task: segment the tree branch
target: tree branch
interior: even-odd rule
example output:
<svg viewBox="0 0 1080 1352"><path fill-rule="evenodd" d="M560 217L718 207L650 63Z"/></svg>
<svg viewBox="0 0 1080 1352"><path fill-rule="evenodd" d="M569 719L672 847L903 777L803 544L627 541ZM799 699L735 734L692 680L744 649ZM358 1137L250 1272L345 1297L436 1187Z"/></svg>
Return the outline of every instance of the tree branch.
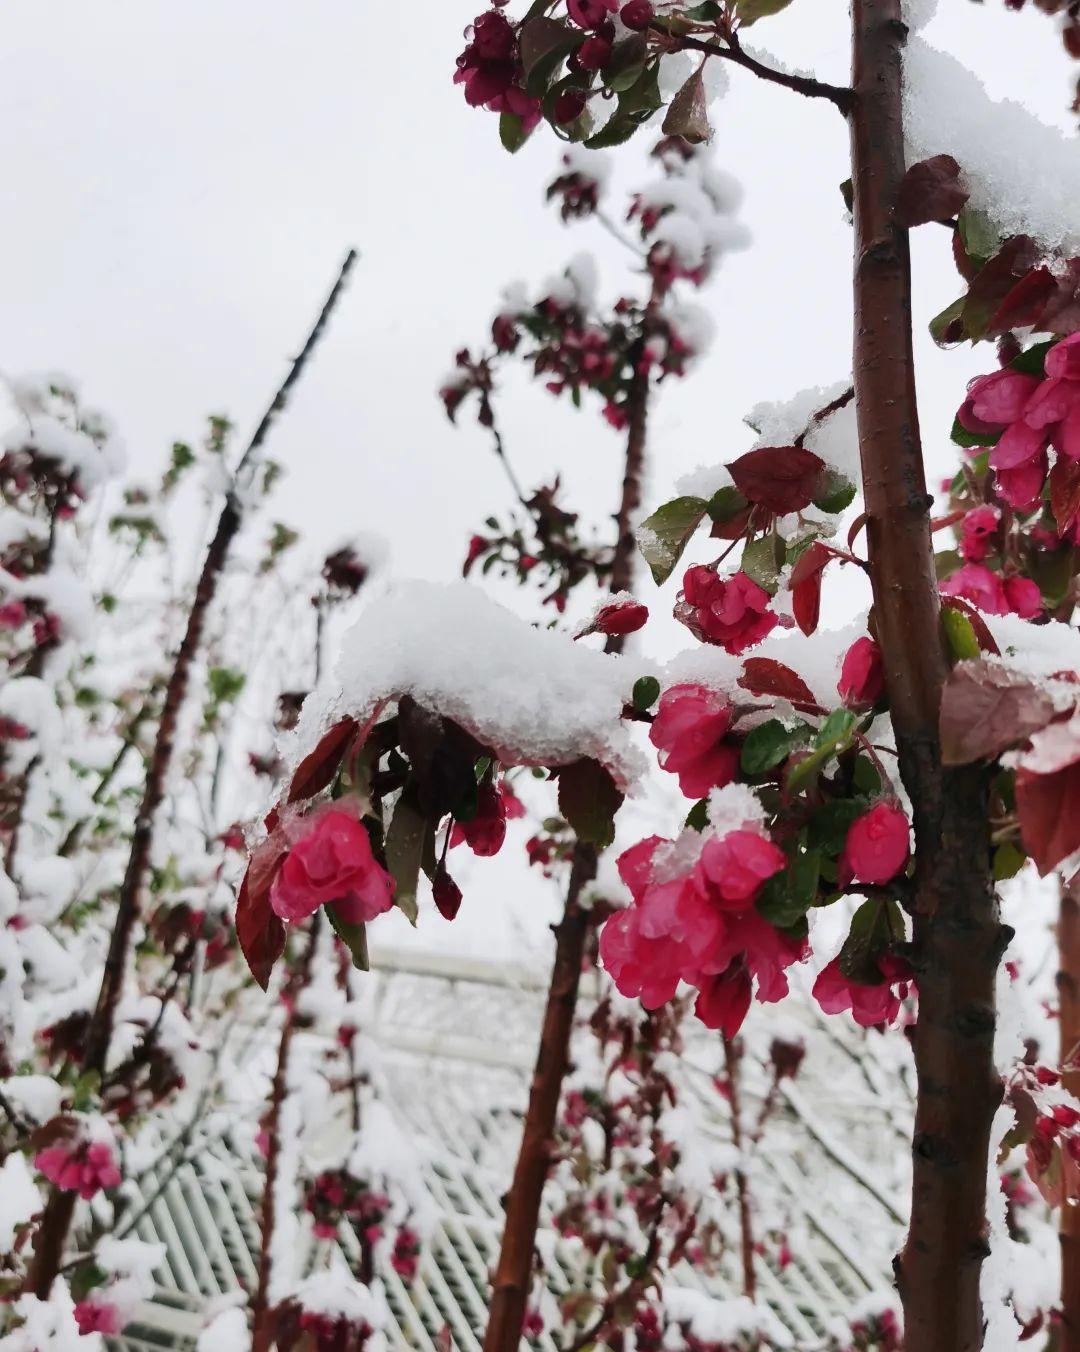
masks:
<svg viewBox="0 0 1080 1352"><path fill-rule="evenodd" d="M668 33L665 26L653 23L653 29L675 39L679 45L672 50L690 49L730 61L745 68L761 79L784 87L805 97L829 100L845 117L851 110L855 100L855 91L850 88L832 85L810 77L787 73L768 66L752 56L743 49L736 32L731 32L724 46L691 37L681 37Z"/></svg>

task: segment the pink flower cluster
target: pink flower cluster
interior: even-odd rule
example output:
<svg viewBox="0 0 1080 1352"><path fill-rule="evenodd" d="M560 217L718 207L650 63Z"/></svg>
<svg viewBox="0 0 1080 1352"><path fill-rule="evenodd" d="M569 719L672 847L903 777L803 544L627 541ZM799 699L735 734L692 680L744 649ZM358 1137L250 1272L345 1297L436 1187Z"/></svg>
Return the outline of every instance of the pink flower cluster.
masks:
<svg viewBox="0 0 1080 1352"><path fill-rule="evenodd" d="M768 837L755 829L743 828L706 839L696 855L688 859L685 844L651 837L628 849L618 860L618 869L633 898L633 905L609 919L600 934L600 958L623 995L639 997L646 1008L656 1008L673 997L681 979L699 990L696 1012L705 1024L733 1036L744 1021L756 982L757 999L771 1003L784 997L789 987L784 970L807 955L806 942L780 932L758 915L753 904L764 882L787 867L786 856Z"/></svg>
<svg viewBox="0 0 1080 1352"><path fill-rule="evenodd" d="M466 100L471 106L483 106L492 111L511 114L521 118L524 133L529 133L541 118L541 101L528 95L523 87L524 77L515 30L505 16L495 8L478 16L466 31L467 45L457 59L454 83L463 83Z"/></svg>
<svg viewBox="0 0 1080 1352"><path fill-rule="evenodd" d="M834 1014L850 1010L856 1023L863 1027L874 1027L892 1023L900 1012L902 1001L908 996L913 974L909 964L897 956L887 953L878 958L877 964L882 980L877 984L867 984L854 981L843 973L839 958L834 959L819 973L813 988L813 996L826 1014Z"/></svg>
<svg viewBox="0 0 1080 1352"><path fill-rule="evenodd" d="M999 436L988 461L995 472L995 488L1000 497L1018 510L1030 510L1039 503L1048 470L1048 450L1051 446L1059 456L1080 461L1080 334L1074 334L1053 345L1046 353L1043 377L1006 369L976 378L968 387L967 397L956 415L962 427L975 435Z"/></svg>
<svg viewBox="0 0 1080 1352"><path fill-rule="evenodd" d="M121 1176L111 1144L106 1141L89 1141L76 1138L58 1142L39 1151L34 1158L35 1168L60 1190L77 1192L82 1199L88 1200L101 1191L115 1188L121 1183Z"/></svg>
<svg viewBox="0 0 1080 1352"><path fill-rule="evenodd" d="M723 787L734 779L739 763L739 751L734 742L725 740L732 724L733 710L727 698L721 693L699 685L684 684L671 687L662 694L650 731L650 740L659 752L659 762L663 769L678 776L680 788L687 797L698 799L704 797L713 787Z"/></svg>
<svg viewBox="0 0 1080 1352"><path fill-rule="evenodd" d="M270 889L270 907L282 919L293 924L307 917L321 906L332 902L339 917L351 925L370 921L393 906L394 881L374 858L367 831L354 812L335 802L307 816L298 818L284 828L292 843Z"/></svg>
<svg viewBox="0 0 1080 1352"><path fill-rule="evenodd" d="M779 623L778 616L769 609L769 594L742 571L722 580L713 567L698 565L687 569L674 615L703 642L720 646L733 655L738 655L762 641Z"/></svg>
<svg viewBox="0 0 1080 1352"><path fill-rule="evenodd" d="M1018 576L1002 577L981 563L966 563L939 584L942 595L964 599L986 614L996 615L1015 614L1026 620L1032 619L1041 613L1043 606L1041 593L1036 583L1029 578Z"/></svg>
<svg viewBox="0 0 1080 1352"><path fill-rule="evenodd" d="M92 1293L74 1305L73 1314L81 1336L86 1336L93 1333L98 1333L108 1336L115 1336L121 1333L125 1322L117 1308Z"/></svg>
<svg viewBox="0 0 1080 1352"><path fill-rule="evenodd" d="M525 816L525 808L505 780L496 787L493 783L482 784L478 792L477 810L472 819L455 823L451 831L449 843L451 849L465 842L476 856L491 857L500 851L505 839L507 821Z"/></svg>

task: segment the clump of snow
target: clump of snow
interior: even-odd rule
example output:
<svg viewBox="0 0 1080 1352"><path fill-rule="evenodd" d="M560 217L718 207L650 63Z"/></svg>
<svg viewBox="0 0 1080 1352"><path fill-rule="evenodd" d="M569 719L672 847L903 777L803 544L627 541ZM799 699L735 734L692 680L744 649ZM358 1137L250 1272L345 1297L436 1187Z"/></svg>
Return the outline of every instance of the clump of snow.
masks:
<svg viewBox="0 0 1080 1352"><path fill-rule="evenodd" d="M17 1228L28 1223L41 1208L42 1202L41 1194L35 1184L25 1156L16 1150L9 1153L0 1168L0 1255L10 1254L14 1245ZM9 1092L10 1080L4 1083L5 1095Z"/></svg>
<svg viewBox="0 0 1080 1352"><path fill-rule="evenodd" d="M925 27L934 17L938 8L938 0L902 0L902 11L903 19L909 29L913 33Z"/></svg>
<svg viewBox="0 0 1080 1352"><path fill-rule="evenodd" d="M229 1308L218 1313L200 1334L196 1346L196 1352L246 1352L250 1347L250 1337L244 1312L238 1308Z"/></svg>
<svg viewBox="0 0 1080 1352"><path fill-rule="evenodd" d="M0 1091L21 1115L41 1124L59 1113L64 1095L64 1090L51 1076L34 1074L13 1076L0 1081ZM6 1190L6 1184L0 1187L0 1193ZM8 1156L8 1161L17 1156ZM0 1243L0 1252L4 1247Z"/></svg>
<svg viewBox="0 0 1080 1352"><path fill-rule="evenodd" d="M666 1312L672 1321L686 1326L695 1339L707 1344L736 1344L738 1339L756 1335L769 1340L773 1348L782 1349L794 1346L792 1336L767 1306L757 1304L747 1297L724 1300L716 1299L701 1291L668 1285L663 1290L663 1301Z"/></svg>
<svg viewBox="0 0 1080 1352"><path fill-rule="evenodd" d="M744 827L765 823L765 813L757 797L748 785L733 783L724 787L711 790L708 799L708 815L710 823L719 836Z"/></svg>
<svg viewBox="0 0 1080 1352"><path fill-rule="evenodd" d="M1074 139L1045 123L1017 101L991 99L979 78L956 58L933 47L920 38L912 38L906 49L904 114L909 165L945 152L959 162L972 207L987 214L1005 235L1030 234L1049 251L1071 256L1080 252L1080 228L1075 207L1080 198L1080 164Z"/></svg>
<svg viewBox="0 0 1080 1352"><path fill-rule="evenodd" d="M593 181L602 189L610 179L614 164L613 157L604 151L589 150L579 144L567 144L563 152L561 173L578 174Z"/></svg>
<svg viewBox="0 0 1080 1352"><path fill-rule="evenodd" d="M1045 679L1059 672L1080 670L1080 632L1068 624L1054 621L1043 625L1034 625L1010 613L1004 616L988 615L984 618L1001 651L1001 660L1011 669L1033 678ZM1075 689L1073 685L1071 698L1075 700Z"/></svg>
<svg viewBox="0 0 1080 1352"><path fill-rule="evenodd" d="M703 354L711 345L716 333L716 323L711 313L704 307L691 302L681 302L665 307L665 316L676 337L696 356Z"/></svg>
<svg viewBox="0 0 1080 1352"><path fill-rule="evenodd" d="M585 755L601 760L624 787L641 774L642 762L620 715L644 664L583 647L566 634L534 628L469 584L442 585L414 581L392 583L366 606L346 636L333 674L334 692L316 692L305 703L293 744L302 754L312 747L327 723L347 713L364 717L381 701L408 694L424 707L444 714L464 726L508 764L565 765Z"/></svg>
<svg viewBox="0 0 1080 1352"><path fill-rule="evenodd" d="M571 259L562 273L549 278L542 289L542 296L565 308L575 308L588 312L594 305L598 288L598 270L593 254L581 251Z"/></svg>
<svg viewBox="0 0 1080 1352"><path fill-rule="evenodd" d="M74 1305L66 1284L61 1277L54 1284L47 1300L41 1300L31 1295L24 1295L18 1298L10 1308L18 1327L0 1339L0 1352L59 1352L102 1352L104 1345L99 1334L81 1335L73 1313Z"/></svg>
<svg viewBox="0 0 1080 1352"><path fill-rule="evenodd" d="M356 1281L341 1263L332 1268L313 1274L295 1286L289 1294L304 1310L334 1318L366 1323L373 1331L381 1330L388 1322L388 1309L380 1293Z"/></svg>

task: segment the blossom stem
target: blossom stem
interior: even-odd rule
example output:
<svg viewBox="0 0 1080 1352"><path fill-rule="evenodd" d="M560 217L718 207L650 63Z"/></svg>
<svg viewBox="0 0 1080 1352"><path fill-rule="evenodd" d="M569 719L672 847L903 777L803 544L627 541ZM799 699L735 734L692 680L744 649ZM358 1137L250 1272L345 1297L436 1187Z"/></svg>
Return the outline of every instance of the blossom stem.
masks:
<svg viewBox="0 0 1080 1352"><path fill-rule="evenodd" d="M751 1203L745 1153L747 1145L743 1131L741 1102L740 1067L742 1051L735 1040L722 1035L733 1143L738 1159L735 1173L738 1202L742 1271L743 1295L753 1301L756 1297L756 1277L754 1261L754 1242Z"/></svg>
<svg viewBox="0 0 1080 1352"><path fill-rule="evenodd" d="M908 1237L894 1265L905 1316L905 1352L975 1352L983 1343L980 1272L987 1249L985 1213L990 1131L1002 1091L993 1060L995 973L1008 933L1000 924L990 871L987 775L984 767L941 768L938 717L947 664L939 630L939 607L916 401L911 323L911 275L907 231L895 221L894 209L905 168L902 114L902 53L907 34L901 0L854 0L851 130L855 236L854 299L854 380L875 614L902 777L913 806L917 868L911 959L919 989L919 1014L913 1040L918 1089L913 1147L913 1195Z"/></svg>
<svg viewBox="0 0 1080 1352"><path fill-rule="evenodd" d="M136 819L97 1002L88 1029L82 1064L84 1071L103 1075L113 1034L116 1008L127 969L143 888L151 860L155 818L163 800L182 708L186 698L193 664L200 647L207 616L214 600L231 545L243 522L245 487L256 467L265 439L320 339L355 262L355 251L350 250L311 332L257 426L239 462L198 580L183 637L168 681ZM62 1261L63 1249L74 1213L76 1194L52 1188L35 1240L34 1255L27 1274L27 1289L40 1298L46 1298Z"/></svg>
<svg viewBox="0 0 1080 1352"><path fill-rule="evenodd" d="M825 99L833 104L845 116L851 109L855 98L855 91L847 87L835 86L811 77L793 74L769 67L752 56L743 49L736 33L732 31L727 38L727 45L720 45L689 37L677 37L674 50L690 49L731 61L750 71L759 78L786 88L805 97ZM670 36L661 24L653 24L656 30Z"/></svg>
<svg viewBox="0 0 1080 1352"><path fill-rule="evenodd" d="M1059 969L1057 979L1060 1028L1060 1055L1063 1088L1080 1098L1080 885L1066 884L1062 887L1058 928ZM1063 1202L1058 1216L1062 1266L1060 1352L1080 1352L1080 1164L1063 1149L1061 1155Z"/></svg>
<svg viewBox="0 0 1080 1352"><path fill-rule="evenodd" d="M270 1292L273 1275L273 1237L276 1220L275 1199L281 1152L280 1128L281 1111L287 1095L290 1052L297 1024L297 1002L310 980L319 933L319 913L315 912L302 955L289 972L282 995L285 1010L279 1039L278 1054L266 1118L267 1149L260 1217L260 1248L256 1289L251 1302L252 1337L251 1352L268 1352L274 1342L271 1321Z"/></svg>

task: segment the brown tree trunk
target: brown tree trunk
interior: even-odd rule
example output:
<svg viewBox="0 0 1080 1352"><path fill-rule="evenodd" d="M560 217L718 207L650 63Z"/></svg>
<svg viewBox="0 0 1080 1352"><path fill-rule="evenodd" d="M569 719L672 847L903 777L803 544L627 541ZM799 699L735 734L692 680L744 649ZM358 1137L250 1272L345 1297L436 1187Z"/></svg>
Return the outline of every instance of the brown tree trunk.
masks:
<svg viewBox="0 0 1080 1352"><path fill-rule="evenodd" d="M916 903L911 957L920 991L914 1045L918 1090L913 1151L914 1176L910 1232L894 1267L905 1314L906 1352L972 1352L982 1346L983 1323L978 1283L987 1246L985 1212L990 1130L1002 1089L993 1062L995 972L1008 934L1000 924L991 878L986 772L977 766L945 771L940 764L938 714L947 665L938 627L938 602L916 402L911 333L910 268L907 233L894 222L893 210L905 168L902 119L902 54L906 37L901 0L853 0L854 104L851 115L855 234L855 327L854 378L877 634L882 649L901 774L912 802L917 854Z"/></svg>
<svg viewBox="0 0 1080 1352"><path fill-rule="evenodd" d="M1080 1099L1080 877L1062 889L1058 931L1059 959L1058 985L1060 1029L1060 1051L1064 1087ZM1062 1267L1060 1352L1080 1352L1080 1166L1063 1151L1062 1158L1064 1199L1059 1216L1059 1227Z"/></svg>
<svg viewBox="0 0 1080 1352"><path fill-rule="evenodd" d="M580 894L595 870L595 850L580 845L575 853L566 907L562 920L555 928L556 952L520 1148L511 1186L506 1198L506 1216L499 1259L493 1285L483 1352L518 1352L532 1280L534 1250L543 1188L547 1177L561 1088L569 1065L569 1052L586 939L590 923L589 913L579 905Z"/></svg>
<svg viewBox="0 0 1080 1352"><path fill-rule="evenodd" d="M591 918L579 902L583 888L596 874L596 849L579 843L575 846L564 916L555 928L556 950L536 1063L513 1180L506 1199L506 1217L484 1339L484 1352L518 1352L532 1279L533 1260L542 1194L550 1163L550 1152L562 1086L568 1069L578 990ZM640 502L645 453L649 383L647 374L635 375L631 391L624 475L616 521L617 536L609 587L613 594L631 588L634 560L633 515ZM626 635L610 635L605 642L605 652L617 654L622 652Z"/></svg>
<svg viewBox="0 0 1080 1352"><path fill-rule="evenodd" d="M319 916L318 911L313 918L303 953L290 973L283 992L285 1012L279 1039L278 1054L266 1118L267 1148L262 1201L260 1209L260 1248L256 1290L251 1302L252 1334L251 1352L267 1352L273 1343L272 1310L269 1304L269 1294L272 1275L272 1244L275 1221L275 1194L280 1156L280 1115L288 1090L288 1074L290 1051L297 1024L297 1002L310 980L314 953L318 942Z"/></svg>
<svg viewBox="0 0 1080 1352"><path fill-rule="evenodd" d="M755 1251L750 1193L744 1153L748 1146L742 1123L740 1081L742 1051L733 1040L724 1036L723 1043L732 1127L732 1140L740 1161L736 1170L743 1290L743 1294L752 1301L756 1299Z"/></svg>
<svg viewBox="0 0 1080 1352"><path fill-rule="evenodd" d="M242 521L242 504L235 490L229 491L198 580L186 628L168 682L133 833L129 857L118 896L117 909L97 1003L89 1025L82 1068L103 1075L112 1038L116 1010L128 962L143 887L150 860L155 818L164 796L180 713L187 693L192 668L231 545ZM42 1299L46 1297L59 1268L75 1205L74 1195L52 1189L37 1233L26 1288ZM317 343L356 259L351 250L308 338L255 431L236 469L234 482L251 469L268 432Z"/></svg>

